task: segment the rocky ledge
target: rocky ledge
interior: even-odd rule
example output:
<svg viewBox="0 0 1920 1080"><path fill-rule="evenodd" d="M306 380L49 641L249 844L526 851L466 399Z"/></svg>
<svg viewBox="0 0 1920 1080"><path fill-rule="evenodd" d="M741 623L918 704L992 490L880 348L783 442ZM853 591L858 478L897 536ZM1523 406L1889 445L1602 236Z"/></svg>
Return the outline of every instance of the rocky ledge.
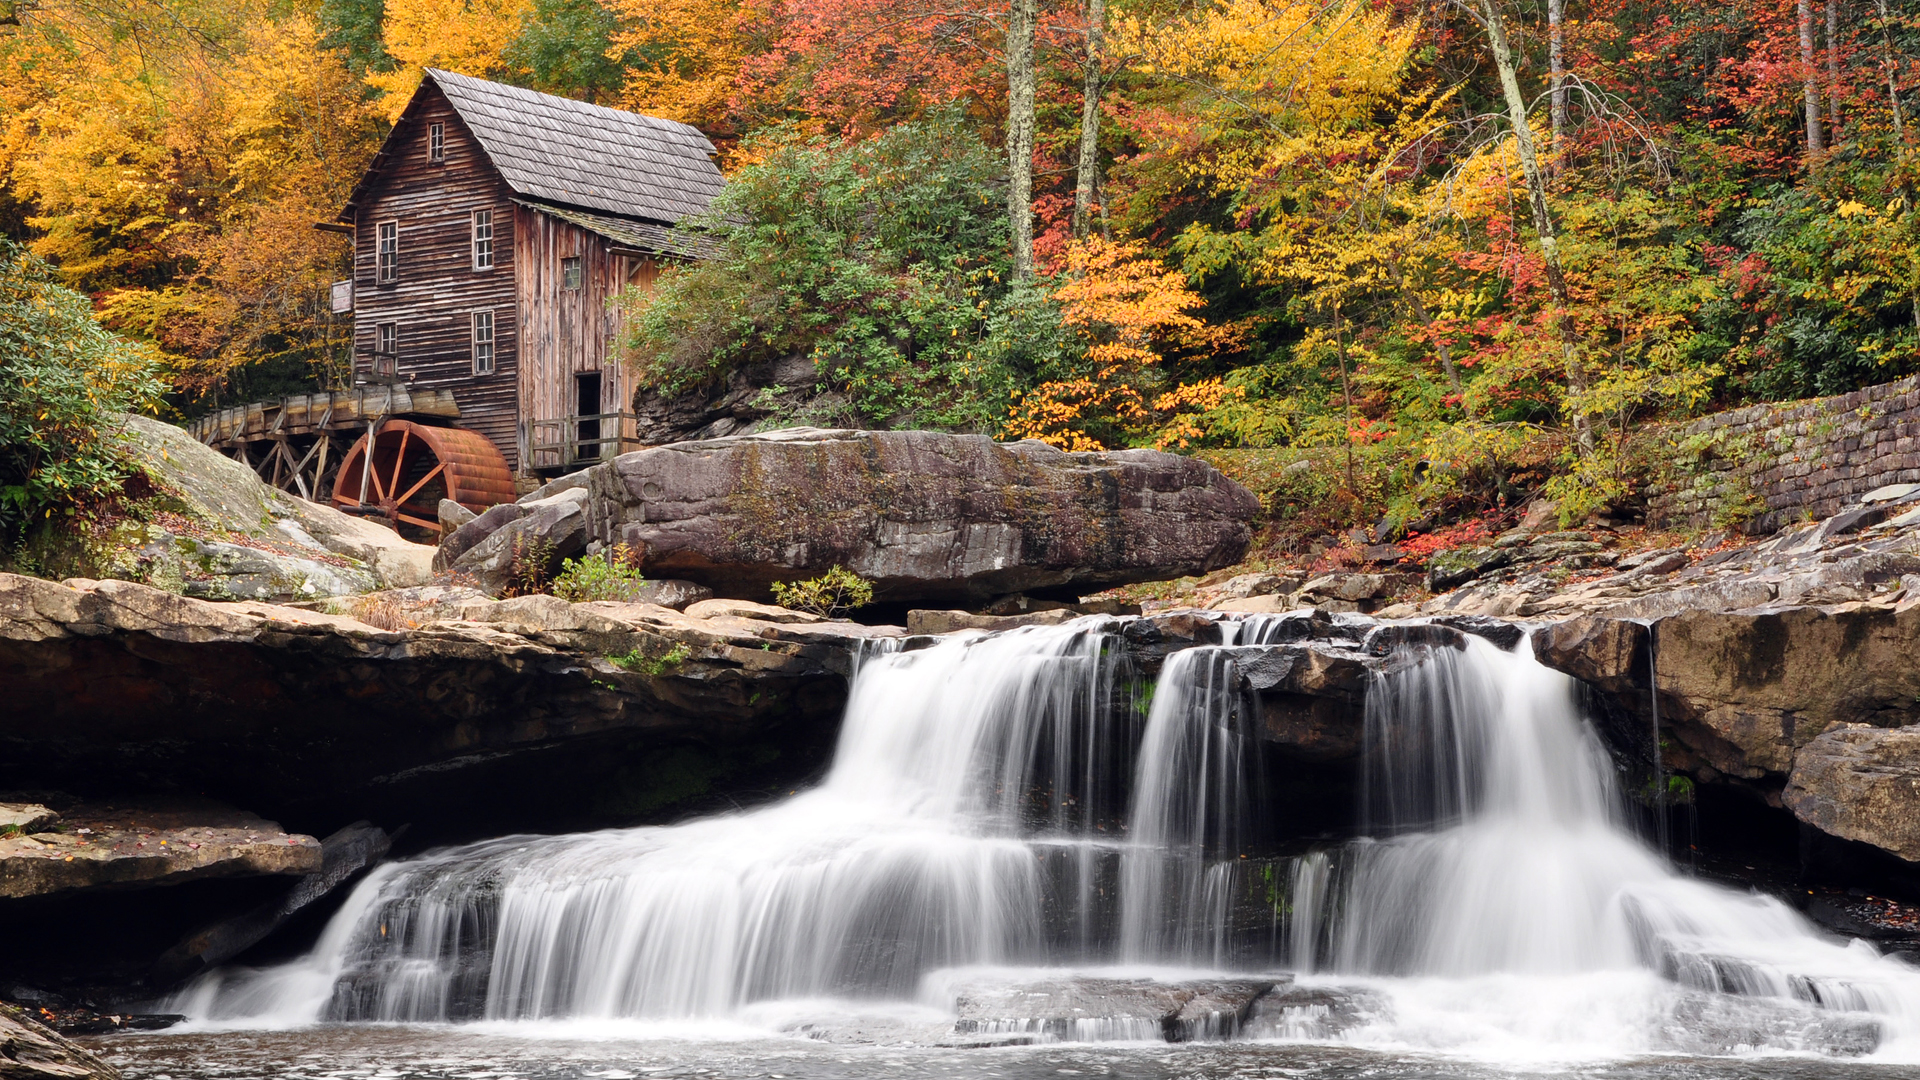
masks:
<svg viewBox="0 0 1920 1080"><path fill-rule="evenodd" d="M0 804L0 818L12 809L33 821L26 831L0 831L0 899L42 895L84 889L145 887L209 877L310 874L321 868L321 844L312 837L284 832L277 823L215 805L128 807L84 805L58 815L37 805Z"/></svg>

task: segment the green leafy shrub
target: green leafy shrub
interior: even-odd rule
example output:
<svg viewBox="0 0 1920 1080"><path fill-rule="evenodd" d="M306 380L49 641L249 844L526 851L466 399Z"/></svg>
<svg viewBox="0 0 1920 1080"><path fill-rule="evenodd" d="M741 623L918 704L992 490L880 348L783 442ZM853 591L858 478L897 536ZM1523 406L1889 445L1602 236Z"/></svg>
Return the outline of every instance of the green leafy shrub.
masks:
<svg viewBox="0 0 1920 1080"><path fill-rule="evenodd" d="M837 565L818 577L792 583L775 583L772 587L773 596L779 605L828 617L846 613L873 603L873 583Z"/></svg>
<svg viewBox="0 0 1920 1080"><path fill-rule="evenodd" d="M565 559L560 573L554 581L552 591L554 595L571 602L606 601L632 601L637 597L645 579L639 568L638 554L626 543L616 543L597 554Z"/></svg>
<svg viewBox="0 0 1920 1080"><path fill-rule="evenodd" d="M649 657L642 649L636 648L622 655L608 657L609 662L625 670L650 677L660 677L692 658L692 649L684 642L678 642L663 654Z"/></svg>
<svg viewBox="0 0 1920 1080"><path fill-rule="evenodd" d="M810 357L827 387L844 394L857 417L886 426L992 430L1005 414L1012 395L1054 353L1074 345L1042 290L1013 284L1001 181L1005 160L958 117L893 126L872 139L763 143L763 159L735 173L703 222L718 244L714 257L666 270L651 290L632 290L622 299L629 316L621 345L642 389L676 394L710 383L745 365L797 355Z"/></svg>
<svg viewBox="0 0 1920 1080"><path fill-rule="evenodd" d="M0 545L13 546L31 523L119 494L138 467L111 437L125 413L151 409L161 394L158 354L152 349L110 333L95 320L89 298L54 283L47 265L11 241L0 238Z"/></svg>

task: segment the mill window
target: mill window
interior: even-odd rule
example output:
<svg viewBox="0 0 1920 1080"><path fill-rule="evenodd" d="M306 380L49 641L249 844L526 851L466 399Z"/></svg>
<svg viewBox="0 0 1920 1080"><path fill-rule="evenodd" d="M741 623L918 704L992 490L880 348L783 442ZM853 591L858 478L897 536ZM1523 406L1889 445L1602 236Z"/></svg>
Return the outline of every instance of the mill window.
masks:
<svg viewBox="0 0 1920 1080"><path fill-rule="evenodd" d="M432 162L445 162L445 130L444 123L434 122L429 125L428 134L428 159Z"/></svg>
<svg viewBox="0 0 1920 1080"><path fill-rule="evenodd" d="M564 258L562 262L562 278L563 288L567 290L580 290L582 283L582 259L577 256Z"/></svg>
<svg viewBox="0 0 1920 1080"><path fill-rule="evenodd" d="M377 224L377 280L382 283L391 283L397 280L398 239L397 234L397 222L391 221Z"/></svg>
<svg viewBox="0 0 1920 1080"><path fill-rule="evenodd" d="M491 210L477 210L472 215L472 233L473 267L477 270L491 269L493 265L493 250L494 234Z"/></svg>
<svg viewBox="0 0 1920 1080"><path fill-rule="evenodd" d="M389 322L376 324L374 353L372 358L370 374L375 381L397 379L397 324Z"/></svg>
<svg viewBox="0 0 1920 1080"><path fill-rule="evenodd" d="M495 372L495 341L494 314L490 309L472 313L473 374L478 375L489 375Z"/></svg>

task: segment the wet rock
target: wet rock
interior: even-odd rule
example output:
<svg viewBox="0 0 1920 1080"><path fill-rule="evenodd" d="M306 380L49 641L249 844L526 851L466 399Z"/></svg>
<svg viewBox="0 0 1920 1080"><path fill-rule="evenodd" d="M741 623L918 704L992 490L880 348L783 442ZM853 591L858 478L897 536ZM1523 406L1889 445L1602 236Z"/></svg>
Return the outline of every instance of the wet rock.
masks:
<svg viewBox="0 0 1920 1080"><path fill-rule="evenodd" d="M28 1010L0 1002L0 1080L119 1080L121 1073L85 1049L39 1022Z"/></svg>
<svg viewBox="0 0 1920 1080"><path fill-rule="evenodd" d="M1664 1048L1678 1053L1720 1056L1768 1051L1812 1053L1833 1057L1859 1057L1874 1052L1883 1036L1877 1021L1857 1014L1839 1013L1799 1002L1770 998L1712 993L1691 993L1678 998L1661 1025L1658 1036Z"/></svg>
<svg viewBox="0 0 1920 1080"><path fill-rule="evenodd" d="M77 890L172 884L200 878L314 873L322 862L320 844L311 837L284 832L276 823L224 807L202 804L130 808L80 807L65 813L54 830L0 838L0 898L30 897Z"/></svg>
<svg viewBox="0 0 1920 1080"><path fill-rule="evenodd" d="M1387 1018L1390 1011L1383 997L1367 991L1321 986L1309 987L1283 983L1254 1001L1242 1027L1242 1037L1255 1039L1308 1040L1317 1041L1338 1040L1352 1030Z"/></svg>
<svg viewBox="0 0 1920 1080"><path fill-rule="evenodd" d="M1794 753L1791 773L1781 801L1798 819L1830 835L1871 844L1911 862L1920 862L1920 728L1887 729L1861 724L1841 724L1828 729Z"/></svg>
<svg viewBox="0 0 1920 1080"><path fill-rule="evenodd" d="M153 985L170 986L230 959L263 940L305 908L318 901L384 857L392 841L385 831L360 821L335 832L320 842L320 867L295 882L285 895L235 917L201 928L163 954L154 967Z"/></svg>
<svg viewBox="0 0 1920 1080"><path fill-rule="evenodd" d="M1160 1039L1171 1042L1228 1038L1239 1031L1256 999L1276 985L1273 980L1236 980L1166 983L1148 979L1068 977L1046 981L1010 984L975 982L952 988L957 1034L1031 1034L1052 1040L1097 1041Z"/></svg>
<svg viewBox="0 0 1920 1080"><path fill-rule="evenodd" d="M919 431L853 431L804 428L644 449L591 469L590 534L602 543L625 542L641 555L644 570L702 582L724 597L763 598L770 583L805 577L839 565L873 581L880 601L963 600L976 603L1009 593L1064 589L1082 592L1119 584L1202 573L1235 562L1246 550L1257 499L1201 461L1148 450L1069 454L1036 442L1001 444L979 437Z"/></svg>

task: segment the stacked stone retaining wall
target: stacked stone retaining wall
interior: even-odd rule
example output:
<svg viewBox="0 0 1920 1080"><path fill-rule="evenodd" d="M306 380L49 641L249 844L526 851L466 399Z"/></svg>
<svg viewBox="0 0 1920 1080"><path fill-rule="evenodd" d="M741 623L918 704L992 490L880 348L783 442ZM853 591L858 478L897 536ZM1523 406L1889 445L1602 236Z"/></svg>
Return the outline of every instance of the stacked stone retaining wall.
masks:
<svg viewBox="0 0 1920 1080"><path fill-rule="evenodd" d="M1830 516L1864 493L1886 484L1920 481L1920 375L1842 395L1788 403L1752 406L1666 427L1661 431L1655 473L1649 486L1648 522L1657 527L1735 527L1751 534L1769 534L1796 522Z"/></svg>

